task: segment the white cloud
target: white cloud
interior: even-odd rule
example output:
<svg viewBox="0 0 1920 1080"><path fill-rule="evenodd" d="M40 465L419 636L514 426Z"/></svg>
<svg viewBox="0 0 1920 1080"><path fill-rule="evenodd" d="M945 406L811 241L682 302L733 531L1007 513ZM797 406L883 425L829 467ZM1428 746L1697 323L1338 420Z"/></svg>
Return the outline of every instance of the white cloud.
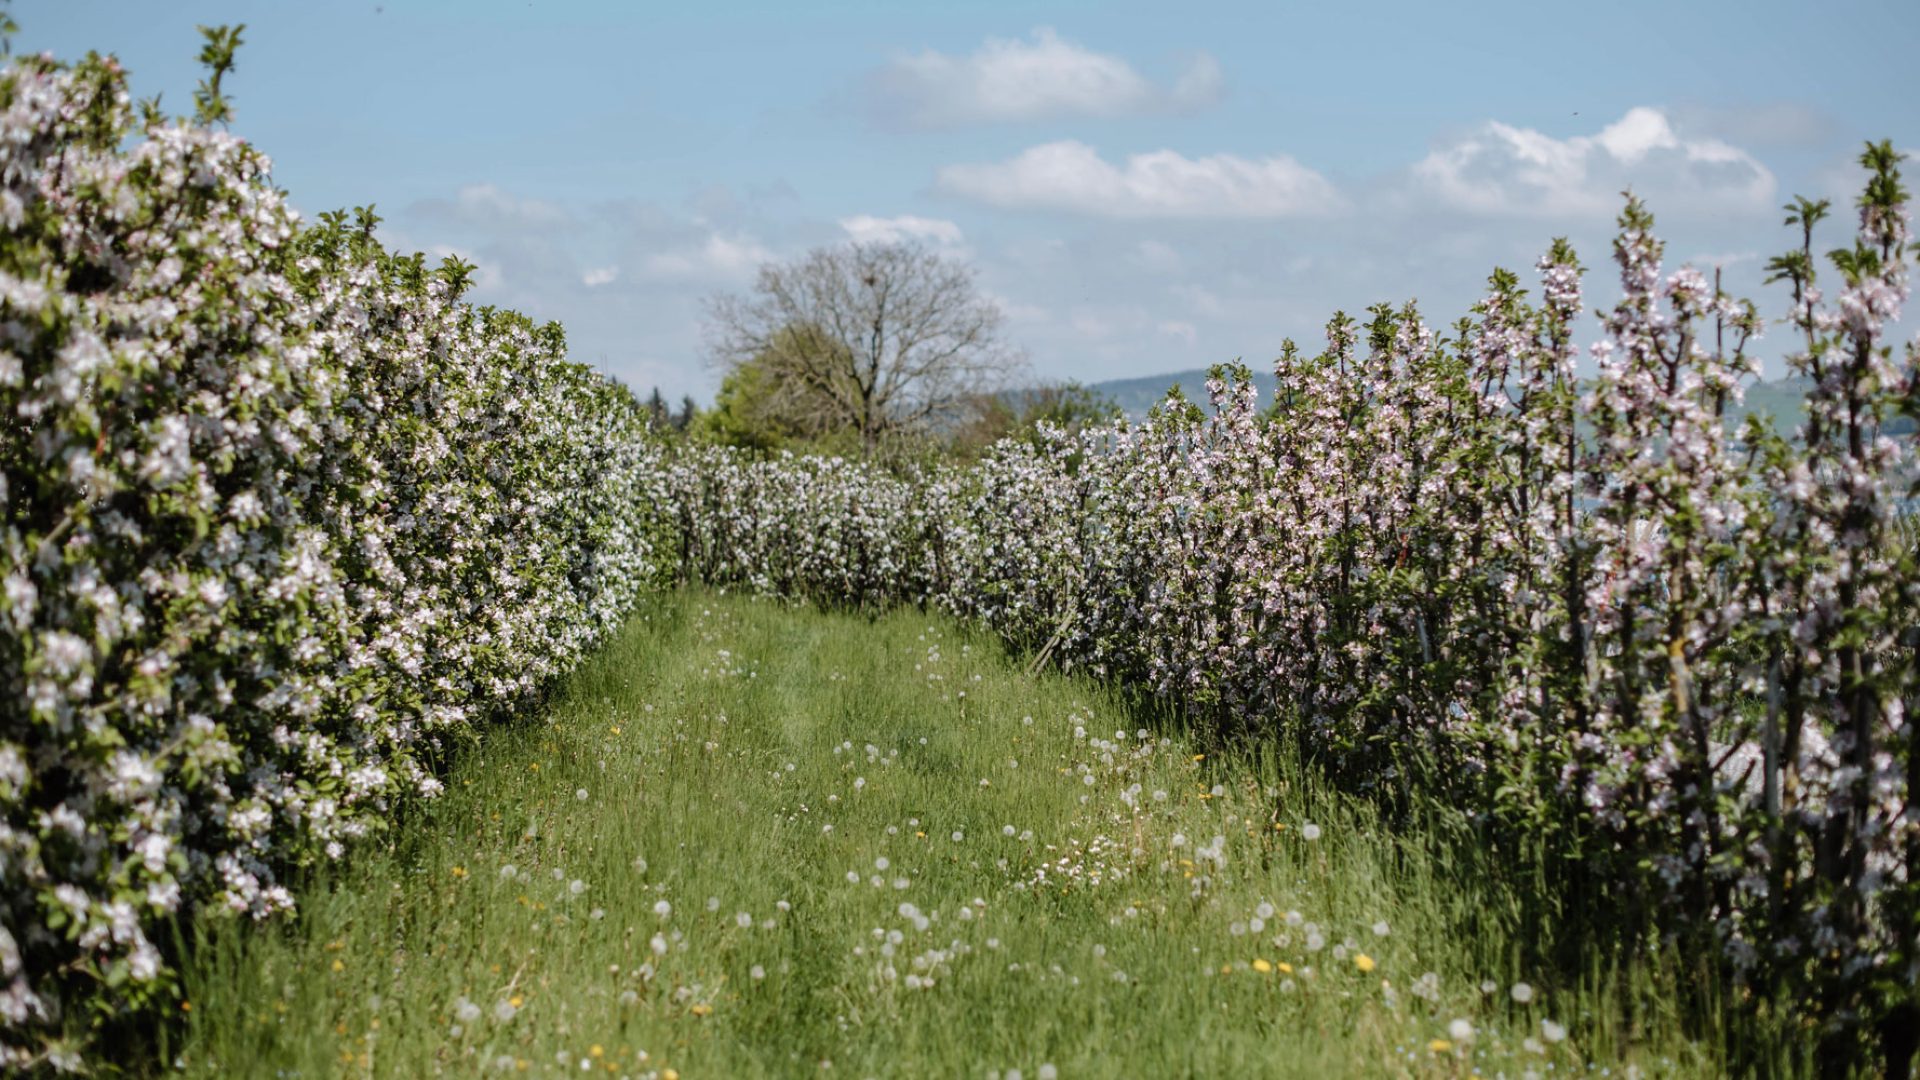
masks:
<svg viewBox="0 0 1920 1080"><path fill-rule="evenodd" d="M603 286L611 283L619 277L619 269L616 265L598 268L590 268L583 273L581 278L582 284L590 288Z"/></svg>
<svg viewBox="0 0 1920 1080"><path fill-rule="evenodd" d="M1109 320L1091 312L1079 312L1072 316L1069 324L1075 332L1086 338L1098 340L1111 336L1116 330L1115 325Z"/></svg>
<svg viewBox="0 0 1920 1080"><path fill-rule="evenodd" d="M841 219L837 222L855 243L894 243L911 240L926 241L938 247L957 249L964 246L964 236L959 226L950 221L910 215L882 218L866 215L858 215Z"/></svg>
<svg viewBox="0 0 1920 1080"><path fill-rule="evenodd" d="M1218 62L1205 53L1196 55L1169 88L1145 78L1122 58L1085 49L1043 27L1035 29L1030 40L990 39L971 56L957 57L931 50L896 58L869 80L874 109L885 119L920 128L943 128L969 124L1035 120L1073 116L1115 116L1184 111L1209 104L1219 98L1225 82Z"/></svg>
<svg viewBox="0 0 1920 1080"><path fill-rule="evenodd" d="M1157 330L1166 336L1178 338L1184 341L1190 346L1197 343L1198 330L1192 323L1183 321L1162 321L1157 326Z"/></svg>
<svg viewBox="0 0 1920 1080"><path fill-rule="evenodd" d="M1758 262L1761 256L1758 252L1747 251L1743 252L1711 252L1692 255L1683 261L1697 267L1724 269Z"/></svg>
<svg viewBox="0 0 1920 1080"><path fill-rule="evenodd" d="M1183 268L1184 262L1177 250L1165 243L1154 240L1147 240L1139 243L1129 257L1129 262L1142 269L1157 273L1175 273Z"/></svg>
<svg viewBox="0 0 1920 1080"><path fill-rule="evenodd" d="M482 224L492 227L556 228L569 224L570 218L566 211L554 204L538 199L517 197L490 183L463 186L452 199L428 200L418 205L417 211L430 218L449 220L466 224Z"/></svg>
<svg viewBox="0 0 1920 1080"><path fill-rule="evenodd" d="M935 186L942 192L998 206L1048 208L1118 218L1256 219L1326 214L1344 205L1341 196L1324 177L1284 155L1254 160L1223 154L1190 159L1170 149L1130 156L1123 167L1107 163L1091 146L1069 140L1034 146L1004 163L951 165L940 169Z"/></svg>
<svg viewBox="0 0 1920 1080"><path fill-rule="evenodd" d="M750 237L731 238L714 232L699 245L649 256L644 264L647 275L659 279L686 281L739 281L751 276L761 265L776 258L772 252Z"/></svg>
<svg viewBox="0 0 1920 1080"><path fill-rule="evenodd" d="M1454 209L1491 216L1557 217L1608 214L1619 208L1621 191L1629 188L1653 201L1656 209L1682 207L1720 212L1770 209L1775 204L1774 174L1745 151L1715 138L1684 138L1661 109L1637 106L1596 134L1558 139L1537 131L1491 121L1472 134L1435 149L1412 168L1415 190Z"/></svg>
<svg viewBox="0 0 1920 1080"><path fill-rule="evenodd" d="M1033 304L1015 300L1005 295L990 290L982 289L982 296L997 307L1009 322L1034 324L1048 322L1052 315L1044 308Z"/></svg>
<svg viewBox="0 0 1920 1080"><path fill-rule="evenodd" d="M1174 296L1184 302L1197 314L1209 317L1218 317L1225 313L1225 306L1215 294L1202 286L1191 284L1175 285L1171 290Z"/></svg>

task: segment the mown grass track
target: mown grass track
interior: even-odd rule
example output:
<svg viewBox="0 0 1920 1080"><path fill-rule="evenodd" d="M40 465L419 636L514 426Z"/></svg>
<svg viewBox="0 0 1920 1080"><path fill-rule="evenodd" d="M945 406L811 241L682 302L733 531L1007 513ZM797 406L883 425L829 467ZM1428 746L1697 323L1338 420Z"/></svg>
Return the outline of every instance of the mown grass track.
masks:
<svg viewBox="0 0 1920 1080"><path fill-rule="evenodd" d="M713 1077L1526 1075L1712 1074L1709 1051L1656 1020L1627 1041L1610 995L1515 969L1509 886L1469 856L1377 827L1365 806L1324 791L1288 762L1207 748L1143 721L1098 687L1056 674L1031 675L996 643L943 618L902 611L874 620L709 593L663 596L568 684L546 718L499 729L452 773L447 794L302 896L302 914L285 927L204 923L185 963L189 1006L159 1069L199 1076L335 1077L509 1074Z"/></svg>

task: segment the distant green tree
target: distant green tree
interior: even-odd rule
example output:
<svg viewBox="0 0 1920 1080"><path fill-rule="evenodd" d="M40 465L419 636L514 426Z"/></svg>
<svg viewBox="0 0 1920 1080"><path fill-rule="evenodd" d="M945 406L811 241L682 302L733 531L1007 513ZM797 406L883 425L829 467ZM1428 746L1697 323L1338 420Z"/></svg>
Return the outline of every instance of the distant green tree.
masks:
<svg viewBox="0 0 1920 1080"><path fill-rule="evenodd" d="M902 440L923 440L949 430L964 419L967 404L1005 387L1024 361L999 338L1003 316L995 303L978 290L970 267L911 243L869 243L817 248L796 262L764 265L749 295L713 297L708 309L711 354L718 367L730 374L752 365L770 376L763 394L778 419L812 438L851 429L863 453L877 453Z"/></svg>
<svg viewBox="0 0 1920 1080"><path fill-rule="evenodd" d="M655 386L644 404L644 408L650 425L655 431L662 431L667 428L669 420L668 406L659 388Z"/></svg>
<svg viewBox="0 0 1920 1080"><path fill-rule="evenodd" d="M732 366L724 375L712 409L699 414L689 428L697 438L729 446L766 452L788 449L858 452L861 439L838 422L838 414L820 400L824 395L783 376L780 358L811 349L828 348L819 334L804 327L789 327L774 336L769 350Z"/></svg>
<svg viewBox="0 0 1920 1080"><path fill-rule="evenodd" d="M971 416L953 431L949 444L953 453L964 458L976 457L989 446L1004 438L1035 439L1042 423L1071 432L1111 422L1122 414L1116 402L1097 390L1076 381L1069 380L978 396Z"/></svg>

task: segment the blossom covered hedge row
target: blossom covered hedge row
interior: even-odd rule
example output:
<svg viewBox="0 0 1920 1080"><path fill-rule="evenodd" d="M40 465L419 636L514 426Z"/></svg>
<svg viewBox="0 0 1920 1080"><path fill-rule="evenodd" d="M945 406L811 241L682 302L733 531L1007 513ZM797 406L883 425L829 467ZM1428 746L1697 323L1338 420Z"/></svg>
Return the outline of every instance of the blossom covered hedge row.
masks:
<svg viewBox="0 0 1920 1080"><path fill-rule="evenodd" d="M75 1062L86 1033L171 1002L169 920L199 904L260 917L289 906L288 868L340 856L353 839L378 829L402 797L436 790L435 764L491 715L527 701L616 624L650 579L656 543L641 507L656 504L654 453L628 391L564 357L559 328L458 302L469 267L390 256L372 238L372 213L302 226L268 178L268 161L241 139L210 126L135 115L118 65L96 57L70 67L28 56L0 73L0 1072Z"/></svg>
<svg viewBox="0 0 1920 1080"><path fill-rule="evenodd" d="M1773 264L1792 292L1789 366L1811 381L1807 424L1790 443L1756 420L1730 433L1723 416L1757 372L1748 350L1764 323L1693 268L1666 270L1645 208L1629 201L1613 251L1623 291L1591 349L1598 377L1575 378L1583 269L1563 242L1541 259L1539 301L1503 271L1473 315L1442 338L1412 308L1377 307L1365 326L1338 315L1318 357L1287 346L1276 364L1280 398L1263 409L1243 369L1220 372L1211 414L1176 399L1143 423L999 446L974 468L895 477L854 463L789 458L755 463L714 451L680 458L672 468L684 570L709 580L837 603L933 602L1065 665L1156 692L1204 721L1296 739L1307 753L1390 799L1414 788L1467 811L1487 840L1533 856L1560 911L1630 954L1656 943L1719 967L1742 988L1743 1007L1817 1026L1826 1068L1871 1055L1877 1026L1889 1062L1910 1054L1920 957L1919 728L1913 723L1920 586L1912 518L1914 443L1884 429L1920 411L1914 344L1891 346L1886 331L1907 296L1908 208L1894 152L1870 146L1855 238L1817 279L1812 233L1824 206L1797 204L1803 244Z"/></svg>

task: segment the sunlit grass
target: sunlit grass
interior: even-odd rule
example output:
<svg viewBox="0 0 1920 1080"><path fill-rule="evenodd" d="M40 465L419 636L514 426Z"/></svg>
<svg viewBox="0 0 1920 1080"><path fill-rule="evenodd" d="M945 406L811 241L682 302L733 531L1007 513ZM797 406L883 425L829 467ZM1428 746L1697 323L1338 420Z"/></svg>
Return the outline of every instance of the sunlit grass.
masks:
<svg viewBox="0 0 1920 1080"><path fill-rule="evenodd" d="M1143 720L1095 686L1055 675L1030 676L995 643L944 619L906 611L871 621L700 592L662 598L567 686L547 717L500 729L452 773L446 795L399 825L391 850L363 850L339 876L307 887L300 917L283 929L213 923L186 958L189 1007L167 1055L179 1070L198 1076L462 1076L491 1072L633 1076L1215 1076L1434 1075L1711 1074L1721 1070L1709 1048L1688 1042L1656 1000L1629 1044L1613 997L1517 968L1510 889L1482 859L1380 828L1364 806L1330 795L1284 761L1204 748Z"/></svg>

